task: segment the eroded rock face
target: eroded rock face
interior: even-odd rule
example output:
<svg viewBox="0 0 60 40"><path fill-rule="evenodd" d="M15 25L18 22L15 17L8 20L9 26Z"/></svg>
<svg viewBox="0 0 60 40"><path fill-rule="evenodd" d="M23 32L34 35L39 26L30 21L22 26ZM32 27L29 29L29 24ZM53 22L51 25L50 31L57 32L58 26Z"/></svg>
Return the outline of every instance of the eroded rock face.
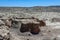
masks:
<svg viewBox="0 0 60 40"><path fill-rule="evenodd" d="M6 20L5 23L5 25L9 27L10 28L12 24L11 25L12 21L13 20L8 19L10 20Z"/></svg>
<svg viewBox="0 0 60 40"><path fill-rule="evenodd" d="M2 25L6 25L5 24L1 19L0 21L0 26Z"/></svg>
<svg viewBox="0 0 60 40"><path fill-rule="evenodd" d="M9 29L8 30L7 26L2 25L1 27L0 25L0 40L9 40L10 36Z"/></svg>

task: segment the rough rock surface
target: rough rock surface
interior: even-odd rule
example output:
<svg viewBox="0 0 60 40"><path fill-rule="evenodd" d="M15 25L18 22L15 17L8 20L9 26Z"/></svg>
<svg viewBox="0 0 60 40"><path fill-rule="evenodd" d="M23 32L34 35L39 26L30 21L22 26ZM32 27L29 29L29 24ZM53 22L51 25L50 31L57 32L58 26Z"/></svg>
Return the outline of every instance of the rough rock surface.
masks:
<svg viewBox="0 0 60 40"><path fill-rule="evenodd" d="M1 27L0 25L0 40L9 40L10 36L9 28L6 26L2 25Z"/></svg>
<svg viewBox="0 0 60 40"><path fill-rule="evenodd" d="M9 38L10 38L10 40L60 40L60 20L57 20L55 22L52 22L52 20L51 20L52 18L60 18L60 6L57 6L57 7L31 7L31 8L30 7L26 8L25 7L23 8L23 7L20 7L20 8L17 7L16 8L15 7L13 8L11 7L9 8L9 7L0 7L0 40L7 40L8 39L9 40ZM15 23L13 26L15 26L10 28L8 28L8 26L5 25L5 23L3 21L1 21L1 18L2 20L6 20L6 19L11 18L13 19L13 18L16 18L17 17L29 18L29 17L32 17L32 16L39 19L39 20L44 20L46 22L46 26L45 27L40 27L41 30L41 32L39 32L39 34L36 35L33 35L30 32L22 33L19 31L19 28L18 25L20 25L20 24L18 24L16 25ZM9 37L9 35L11 36ZM53 20L54 21L55 19ZM32 21L29 21L32 22ZM14 27L16 27L14 28ZM27 21L26 21L27 22ZM57 21L57 22L56 22ZM8 24L8 23L7 23ZM10 34L9 34L10 33Z"/></svg>

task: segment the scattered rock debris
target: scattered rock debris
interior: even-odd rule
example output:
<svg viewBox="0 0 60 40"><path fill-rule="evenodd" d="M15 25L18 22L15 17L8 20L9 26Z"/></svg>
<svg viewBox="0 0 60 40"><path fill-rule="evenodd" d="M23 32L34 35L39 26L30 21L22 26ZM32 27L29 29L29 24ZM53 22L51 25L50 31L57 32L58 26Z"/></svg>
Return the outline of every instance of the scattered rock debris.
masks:
<svg viewBox="0 0 60 40"><path fill-rule="evenodd" d="M47 26L46 28L46 24L43 20L39 20L35 18L9 18L11 19L7 18L7 19L3 19L3 21L1 18L0 23L0 40L21 40L19 39L23 40L25 39L28 40L51 40L51 38L54 40L58 40L55 38L53 39L52 37L54 37L59 34L60 34L58 31L58 33L56 32L57 33L53 32L58 29L51 29L53 28L48 25ZM41 27L42 27L42 28L41 29ZM13 29L13 30L12 31L12 29ZM30 33L30 34L29 35L29 33ZM36 36L36 34L37 34L37 35ZM42 35L41 36L41 34L42 34ZM26 35L27 35L27 36L26 37ZM49 36L49 37L48 38L48 36ZM44 37L45 37L45 38L44 39Z"/></svg>

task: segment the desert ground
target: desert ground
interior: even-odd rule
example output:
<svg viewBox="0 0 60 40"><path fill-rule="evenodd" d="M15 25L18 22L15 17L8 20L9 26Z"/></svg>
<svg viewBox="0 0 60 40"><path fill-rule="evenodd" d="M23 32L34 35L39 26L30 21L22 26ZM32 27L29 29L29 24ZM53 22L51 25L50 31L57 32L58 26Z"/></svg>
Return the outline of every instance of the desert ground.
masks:
<svg viewBox="0 0 60 40"><path fill-rule="evenodd" d="M60 14L59 10L60 12L60 7L28 7L30 8L26 7L28 8L24 7L0 7L0 40L60 40ZM10 17L11 19L22 18L32 18L30 17L38 18L36 19L43 20L44 21L46 25L45 26L41 26L41 28L39 25L39 29L42 30L38 33L40 34L34 35L29 32L27 32L21 33L20 30L21 26L21 22L19 22L21 20L17 19L18 20L19 24L15 24L15 25L12 24L8 21ZM9 26L11 25L10 24L13 25L14 26ZM25 21L27 22L30 20L26 21L28 20ZM9 24L10 25L6 25L7 24ZM40 9L39 10L39 8L40 8ZM24 20L23 19L23 21L24 21ZM6 22L7 22L8 23L6 23Z"/></svg>

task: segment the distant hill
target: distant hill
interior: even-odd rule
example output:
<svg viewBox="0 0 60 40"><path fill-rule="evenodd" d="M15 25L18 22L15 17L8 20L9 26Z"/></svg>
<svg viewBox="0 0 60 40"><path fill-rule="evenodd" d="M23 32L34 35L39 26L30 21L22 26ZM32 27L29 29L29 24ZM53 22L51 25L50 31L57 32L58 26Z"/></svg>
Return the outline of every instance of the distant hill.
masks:
<svg viewBox="0 0 60 40"><path fill-rule="evenodd" d="M0 7L0 12L14 12L18 11L29 12L60 12L60 6L36 6L32 7Z"/></svg>

